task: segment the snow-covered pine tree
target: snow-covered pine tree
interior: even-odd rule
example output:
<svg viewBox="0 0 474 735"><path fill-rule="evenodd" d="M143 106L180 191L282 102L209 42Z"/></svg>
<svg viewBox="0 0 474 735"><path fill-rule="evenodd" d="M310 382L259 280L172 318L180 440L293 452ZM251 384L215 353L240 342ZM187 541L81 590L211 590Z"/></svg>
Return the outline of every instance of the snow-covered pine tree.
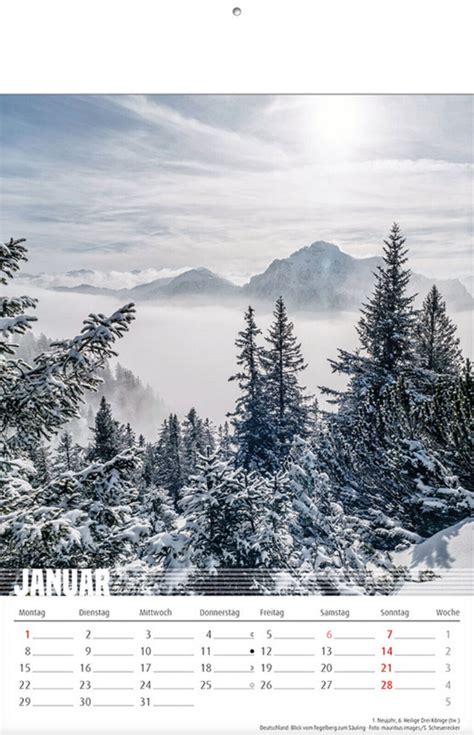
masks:
<svg viewBox="0 0 474 735"><path fill-rule="evenodd" d="M339 406L341 412L350 414L357 405L358 399L371 389L376 400L382 395L385 388L396 382L397 378L411 370L414 362L414 341L416 317L413 307L414 295L407 294L410 278L410 271L405 265L407 261L407 249L398 224L394 223L387 240L384 240L383 263L377 268L373 293L370 299L361 309L361 315L357 328L361 349L352 353L340 349L338 359L329 361L334 372L342 373L349 377L349 385L345 392L340 394L323 387L323 392L331 396Z"/></svg>
<svg viewBox="0 0 474 735"><path fill-rule="evenodd" d="M121 427L122 433L122 442L124 447L132 448L136 446L136 435L128 421L125 426Z"/></svg>
<svg viewBox="0 0 474 735"><path fill-rule="evenodd" d="M163 422L158 443L156 449L156 469L154 481L156 484L165 488L172 498L176 510L178 510L178 505L181 495L181 491L184 484L183 459L183 453L181 429L180 423L176 414L170 414L169 418Z"/></svg>
<svg viewBox="0 0 474 735"><path fill-rule="evenodd" d="M176 527L177 516L172 498L164 488L151 485L141 492L139 515L147 520L151 527L151 533L154 534L166 532L171 533Z"/></svg>
<svg viewBox="0 0 474 735"><path fill-rule="evenodd" d="M462 365L462 355L459 339L456 335L457 328L447 314L446 305L437 286L433 285L425 299L418 315L416 334L416 350L417 362L420 367L437 375L458 375Z"/></svg>
<svg viewBox="0 0 474 735"><path fill-rule="evenodd" d="M219 457L222 461L227 462L231 462L233 458L232 438L230 434L228 421L225 421L224 424L219 426L218 433L218 443L217 441Z"/></svg>
<svg viewBox="0 0 474 735"><path fill-rule="evenodd" d="M436 450L442 462L451 467L466 489L473 489L472 461L474 429L473 406L474 393L471 360L466 359L460 372L457 376L440 376L435 384L431 401L427 405L423 429L424 435L428 437L429 442Z"/></svg>
<svg viewBox="0 0 474 735"><path fill-rule="evenodd" d="M102 382L96 372L115 354L112 346L128 329L135 312L133 304L128 304L110 316L90 314L84 322L84 326L80 334L72 339L53 343L48 351L37 356L33 368L20 366L13 360L2 361L0 384L1 395L0 408L0 425L10 447L24 447L32 440L41 438L48 439L58 431L68 420L78 417L78 406L86 390L96 390Z"/></svg>
<svg viewBox="0 0 474 735"><path fill-rule="evenodd" d="M251 538L255 567L268 569L276 574L283 569L290 569L294 566L295 542L292 533L294 526L295 516L292 506L291 490L288 475L283 469L272 475L268 474L259 480L255 479L255 493L257 504L257 512L255 518L255 530ZM270 584L275 581L274 577L269 580Z"/></svg>
<svg viewBox="0 0 474 735"><path fill-rule="evenodd" d="M250 305L245 314L245 328L239 333L235 343L240 350L236 361L241 370L229 378L230 381L237 381L241 392L236 402L234 411L228 414L234 430L233 435L233 441L236 447L235 465L242 467L246 470L256 470L266 468L268 463L268 452L270 448L269 417L265 399L265 388L262 373L262 364L263 348L257 344L257 339L262 331L256 326L254 310Z"/></svg>
<svg viewBox="0 0 474 735"><path fill-rule="evenodd" d="M309 397L305 396L305 388L299 384L299 374L307 368L301 352L301 345L295 336L293 323L289 320L283 298L278 297L273 314L274 320L265 339L269 346L262 352L266 404L271 424L271 469L277 472L289 454L294 436L306 437L308 433L309 407Z"/></svg>
<svg viewBox="0 0 474 735"><path fill-rule="evenodd" d="M97 373L115 353L112 345L127 331L134 316L134 305L129 303L110 316L90 314L80 334L72 339L50 344L48 350L35 357L33 368L15 356L16 346L10 339L12 335L25 333L33 319L23 313L25 309L34 306L36 302L28 297L12 299L5 297L0 300L0 495L1 499L0 538L2 563L9 566L56 566L61 564L63 552L67 563L68 550L75 546L84 548L84 539L75 527L82 517L81 511L74 510L74 502L61 490L57 505L50 503L53 483L62 483L64 476L46 485L33 489L31 485L35 472L26 456L40 441L49 441L70 419L78 417L78 406L86 391L96 389L101 383ZM0 282L4 284L13 276L26 256L24 240L12 240L0 246ZM112 487L117 479L117 466L108 464L94 466L93 473L100 473L108 487ZM112 461L130 463L134 458L119 457ZM67 482L73 482L75 474L66 472ZM62 514L68 502L72 503L72 509Z"/></svg>
<svg viewBox="0 0 474 735"><path fill-rule="evenodd" d="M471 496L461 484L451 469L453 465L447 447L434 440L433 434L434 424L430 416L434 401L421 401L404 378L399 378L397 383L386 389L379 403L369 431L365 429L368 423L361 415L360 425L354 425L354 437L362 441L361 484L365 492L357 501L358 508L368 499L373 508L396 521L395 525L387 522L385 538L389 541L399 541L413 533L426 536L458 521L470 513ZM448 397L447 404L450 414L447 431L454 426L452 411L452 399ZM373 404L369 396L368 404L369 410ZM370 464L375 456L378 461Z"/></svg>
<svg viewBox="0 0 474 735"><path fill-rule="evenodd" d="M405 440L403 444L405 464L402 468L401 479L407 478L407 489L410 494L411 502L411 508L417 532L424 537L431 536L439 531L452 525L472 514L474 510L474 494L461 485L458 478L441 462L436 453L421 440L411 441Z"/></svg>
<svg viewBox="0 0 474 735"><path fill-rule="evenodd" d="M184 488L180 506L184 520L182 530L189 538L187 553L190 563L197 568L213 572L219 568L247 568L252 565L251 560L253 553L251 538L254 527L255 505L256 501L253 482L241 469L234 469L227 463L221 461L217 454L208 452L205 456L199 456L198 470L188 486Z"/></svg>
<svg viewBox="0 0 474 735"><path fill-rule="evenodd" d="M84 460L84 451L78 444L74 442L72 434L67 431L62 431L58 444L56 448L53 462L54 468L54 476L56 477L66 472L76 472L83 468Z"/></svg>
<svg viewBox="0 0 474 735"><path fill-rule="evenodd" d="M34 444L31 444L28 449L27 453L35 469L34 486L41 486L50 482L52 478L53 463L51 454L51 449L49 445L43 441L40 440Z"/></svg>
<svg viewBox="0 0 474 735"><path fill-rule="evenodd" d="M411 361L413 354L413 335L415 320L413 305L414 295L406 295L411 273L406 266L408 250L404 247L406 239L402 237L398 224L394 222L388 240L384 240L383 266L378 267L373 295L369 301L362 309L362 315L358 327L358 333L361 345L371 359L376 370L385 371L390 375L396 373ZM383 372L375 382L375 386L383 384Z"/></svg>
<svg viewBox="0 0 474 735"><path fill-rule="evenodd" d="M0 533L2 548L2 563L10 567L59 567L78 566L107 567L125 563L136 557L142 536L150 532L150 525L138 516L137 492L128 479L136 468L137 459L132 450L125 450L106 463L94 463L79 472L67 472L50 483L33 491L23 484L14 503L10 504L9 512L1 516Z"/></svg>
<svg viewBox="0 0 474 735"><path fill-rule="evenodd" d="M216 446L215 431L215 427L207 416L203 423L203 433L204 453L210 452L211 454L214 453Z"/></svg>
<svg viewBox="0 0 474 735"><path fill-rule="evenodd" d="M193 406L184 419L182 426L183 467L183 475L186 482L196 471L198 455L205 452L205 441L203 421L198 415L196 410Z"/></svg>
<svg viewBox="0 0 474 735"><path fill-rule="evenodd" d="M142 458L142 481L145 488L149 487L153 485L156 477L157 447L151 443L145 443L143 447L141 447L143 451Z"/></svg>
<svg viewBox="0 0 474 735"><path fill-rule="evenodd" d="M94 439L90 454L90 458L94 460L107 462L120 452L124 445L124 436L120 429L119 423L113 417L111 407L104 396L102 396L99 409L96 415L93 429Z"/></svg>
<svg viewBox="0 0 474 735"><path fill-rule="evenodd" d="M7 357L15 355L16 345L10 343L10 336L15 335L24 335L31 326L31 322L36 321L36 317L24 315L25 310L36 307L37 300L27 296L11 298L4 296L0 299L0 356L2 360L1 384L7 383L10 371L14 373L21 366L14 361L10 362ZM15 273L19 270L22 261L26 261L26 248L23 244L27 240L11 238L8 243L0 243L0 285L7 285L9 279L13 278Z"/></svg>
<svg viewBox="0 0 474 735"><path fill-rule="evenodd" d="M293 507L291 532L294 539L297 562L302 578L311 589L317 589L324 594L336 594L374 591L374 578L366 572L368 563L384 568L389 564L383 554L375 551L364 538L368 523L355 516L347 515L327 474L321 472L318 467L318 460L307 440L296 439L288 465L288 478Z"/></svg>

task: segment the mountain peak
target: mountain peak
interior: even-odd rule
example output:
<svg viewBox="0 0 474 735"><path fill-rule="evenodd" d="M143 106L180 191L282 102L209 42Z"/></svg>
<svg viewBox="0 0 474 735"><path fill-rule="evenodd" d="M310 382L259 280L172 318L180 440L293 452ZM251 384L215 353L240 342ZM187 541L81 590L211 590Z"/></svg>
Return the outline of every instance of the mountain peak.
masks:
<svg viewBox="0 0 474 735"><path fill-rule="evenodd" d="M338 246L332 243L325 241L316 241L309 245L306 249L313 252L328 253L335 252L333 253L339 252L338 253L342 252Z"/></svg>
<svg viewBox="0 0 474 735"><path fill-rule="evenodd" d="M322 241L317 241L294 252L285 260L290 261L305 259L309 258L313 260L316 258L323 258L327 261L334 261L340 259L350 258L350 256L342 251L337 245L321 240Z"/></svg>

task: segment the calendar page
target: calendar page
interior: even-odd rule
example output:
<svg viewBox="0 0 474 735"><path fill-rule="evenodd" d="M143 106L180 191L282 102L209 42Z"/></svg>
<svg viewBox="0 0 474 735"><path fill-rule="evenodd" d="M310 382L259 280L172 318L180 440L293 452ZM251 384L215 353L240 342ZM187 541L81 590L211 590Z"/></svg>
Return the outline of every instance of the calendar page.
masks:
<svg viewBox="0 0 474 735"><path fill-rule="evenodd" d="M282 732L349 733L472 733L470 686L472 660L465 650L471 635L468 603L462 596L451 607L444 597L380 599L368 598L247 598L226 596L219 598L116 598L41 600L10 600L3 606L4 626L10 633L3 643L4 663L2 686L6 705L3 714L5 733L121 732L165 733L278 733Z"/></svg>
<svg viewBox="0 0 474 735"><path fill-rule="evenodd" d="M440 13L441 3L397 4L375 2L254 0L234 6L222 0L93 3L17 0L0 8L3 61L0 70L0 735L252 735L293 733L473 735L473 666L472 305L472 95L466 93L473 25L460 12Z"/></svg>

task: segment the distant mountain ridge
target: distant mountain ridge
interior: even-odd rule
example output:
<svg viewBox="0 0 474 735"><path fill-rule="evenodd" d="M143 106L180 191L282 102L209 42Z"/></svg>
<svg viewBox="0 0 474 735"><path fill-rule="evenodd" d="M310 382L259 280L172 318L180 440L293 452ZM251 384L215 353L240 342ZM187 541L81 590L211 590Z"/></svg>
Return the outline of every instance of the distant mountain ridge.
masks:
<svg viewBox="0 0 474 735"><path fill-rule="evenodd" d="M307 311L336 311L357 309L368 297L372 288L375 271L382 261L381 257L356 258L342 251L337 245L324 241L317 241L296 251L286 258L274 260L265 271L252 277L246 285L239 286L206 268L193 268L175 276L160 278L130 288L112 289L85 284L70 287L66 286L51 287L60 291L113 296L137 301L219 303L272 302L281 295L292 308ZM473 298L464 285L458 279L438 280L412 273L411 291L418 294L418 302L424 297L432 285L436 283L451 309L460 310L472 308Z"/></svg>

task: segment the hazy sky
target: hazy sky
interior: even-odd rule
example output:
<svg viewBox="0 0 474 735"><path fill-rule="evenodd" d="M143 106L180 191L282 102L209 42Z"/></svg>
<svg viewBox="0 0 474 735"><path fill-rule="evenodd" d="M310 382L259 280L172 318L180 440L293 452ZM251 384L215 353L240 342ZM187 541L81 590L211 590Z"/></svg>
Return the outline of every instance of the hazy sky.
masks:
<svg viewBox="0 0 474 735"><path fill-rule="evenodd" d="M408 237L413 269L435 277L469 276L472 229L472 98L465 96L333 96L157 96L20 96L0 98L0 226L0 237L27 236L31 272L89 268L121 271L206 266L222 274L243 276L263 269L274 257L282 257L316 240L330 240L356 256L379 254L381 239L395 219Z"/></svg>

